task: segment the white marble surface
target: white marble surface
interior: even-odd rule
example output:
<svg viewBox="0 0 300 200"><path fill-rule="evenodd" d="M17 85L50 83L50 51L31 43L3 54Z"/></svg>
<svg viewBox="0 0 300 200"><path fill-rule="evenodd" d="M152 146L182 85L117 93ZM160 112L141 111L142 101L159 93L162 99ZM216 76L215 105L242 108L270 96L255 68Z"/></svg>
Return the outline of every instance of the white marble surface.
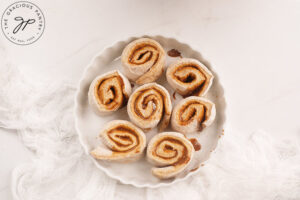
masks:
<svg viewBox="0 0 300 200"><path fill-rule="evenodd" d="M299 57L300 47L300 0L294 0L250 0L233 0L193 1L165 0L143 1L135 0L121 1L75 0L57 1L35 0L34 3L38 5L44 13L46 20L46 26L43 36L34 44L27 46L19 46L12 44L0 33L0 44L11 61L21 66L25 73L35 73L46 79L67 79L76 84L89 60L106 46L116 41L133 35L148 34L160 34L176 37L199 46L205 57L213 66L220 76L225 89L228 106L228 123L231 128L250 132L257 129L263 129L278 138L287 137L293 134L300 134L299 114L300 110L300 61ZM13 168L22 163L30 161L33 156L23 145L14 131L0 130L0 199L11 199L9 185L11 172ZM2 0L0 4L0 13L14 1Z"/></svg>

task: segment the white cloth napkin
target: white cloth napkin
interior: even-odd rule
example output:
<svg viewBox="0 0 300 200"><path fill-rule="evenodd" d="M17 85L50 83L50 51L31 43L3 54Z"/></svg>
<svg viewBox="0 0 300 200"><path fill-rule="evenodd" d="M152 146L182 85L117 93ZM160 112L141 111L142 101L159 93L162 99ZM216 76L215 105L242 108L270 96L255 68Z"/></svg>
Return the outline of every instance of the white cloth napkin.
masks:
<svg viewBox="0 0 300 200"><path fill-rule="evenodd" d="M156 200L160 199L215 200L220 199L224 200L255 199L293 200L300 199L300 136L283 141L279 141L262 131L257 131L250 135L239 132L228 130L220 140L216 151L212 153L211 158L207 161L198 174L186 181L167 187L156 189L140 189L127 185L123 185L108 177L97 168L93 164L84 153L78 141L74 127L73 112L73 100L75 87L62 82L50 81L42 81L22 75L17 68L3 63L0 67L0 127L8 129L16 129L21 137L24 145L34 152L35 158L31 162L17 167L12 174L12 192L15 199L20 200L71 200L142 199Z"/></svg>

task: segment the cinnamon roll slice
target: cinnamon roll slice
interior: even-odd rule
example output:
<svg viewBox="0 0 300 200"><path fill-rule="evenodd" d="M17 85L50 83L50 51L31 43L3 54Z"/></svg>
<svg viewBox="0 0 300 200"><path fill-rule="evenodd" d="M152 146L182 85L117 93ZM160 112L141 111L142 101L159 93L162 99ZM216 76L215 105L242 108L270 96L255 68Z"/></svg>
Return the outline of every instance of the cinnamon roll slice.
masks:
<svg viewBox="0 0 300 200"><path fill-rule="evenodd" d="M169 93L164 87L158 84L154 83L149 83L144 85L137 88L132 94L129 99L127 106L127 110L130 120L139 127L145 130L148 130L156 126L160 121L159 129L160 131L164 129L168 126L170 120L172 109L172 105Z"/></svg>
<svg viewBox="0 0 300 200"><path fill-rule="evenodd" d="M157 167L152 168L152 174L157 177L161 179L165 179L169 178L174 177L183 171L188 165L192 159L195 151L193 145L183 134L175 132L164 132L156 135L151 139L148 145L147 150L147 158L149 162L157 166Z"/></svg>
<svg viewBox="0 0 300 200"><path fill-rule="evenodd" d="M184 96L204 96L210 88L212 84L214 78L211 72L207 68L206 66L197 60L190 58L183 58L176 61L169 66L166 73L167 80L171 87L175 90L180 94Z"/></svg>
<svg viewBox="0 0 300 200"><path fill-rule="evenodd" d="M215 104L207 99L201 97L192 96L181 100L174 108L172 114L171 121L171 125L173 129L179 132L185 133L189 133L193 132L200 131L204 128L210 126L213 122L215 118L216 114Z"/></svg>
<svg viewBox="0 0 300 200"><path fill-rule="evenodd" d="M103 74L95 78L91 84L88 93L89 103L96 114L100 115L103 114L108 114L119 109L121 107L125 105L131 93L131 87L130 83L127 78L118 71L114 70Z"/></svg>
<svg viewBox="0 0 300 200"><path fill-rule="evenodd" d="M101 132L100 135L101 138L106 147L99 146L90 152L93 157L100 160L119 161L134 161L140 158L145 148L146 144L146 138L144 132L130 122L123 120L115 120L108 123Z"/></svg>
<svg viewBox="0 0 300 200"><path fill-rule="evenodd" d="M125 75L131 80L140 85L143 84L153 82L159 78L162 73L165 64L166 54L164 50L160 44L153 39L145 38L141 38L134 41L127 45L123 51L121 58Z"/></svg>

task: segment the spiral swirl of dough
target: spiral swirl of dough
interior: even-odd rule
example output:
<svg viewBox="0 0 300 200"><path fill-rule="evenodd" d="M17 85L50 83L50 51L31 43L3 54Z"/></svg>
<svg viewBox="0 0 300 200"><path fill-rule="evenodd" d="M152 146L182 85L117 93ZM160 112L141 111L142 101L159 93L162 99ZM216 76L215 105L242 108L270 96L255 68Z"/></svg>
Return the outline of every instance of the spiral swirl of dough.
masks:
<svg viewBox="0 0 300 200"><path fill-rule="evenodd" d="M89 102L94 111L99 115L112 112L117 110L124 105L127 101L131 92L131 87L129 82L127 78L118 71L115 70L96 77L91 84L89 90Z"/></svg>
<svg viewBox="0 0 300 200"><path fill-rule="evenodd" d="M127 109L130 120L135 124L144 130L148 130L156 126L160 122L159 130L161 131L167 127L169 123L172 109L172 106L170 96L168 92L165 88L158 84L154 83L148 83L136 89L130 97L128 102Z"/></svg>
<svg viewBox="0 0 300 200"><path fill-rule="evenodd" d="M130 122L123 120L115 120L108 123L101 132L100 135L104 144L109 148L105 148L100 146L91 151L91 154L94 158L102 160L119 160L117 161L132 160L130 161L140 158L146 145L146 139L145 135L142 130L138 128Z"/></svg>
<svg viewBox="0 0 300 200"><path fill-rule="evenodd" d="M152 174L157 177L163 179L170 178L176 176L186 168L190 162L194 154L194 148L192 144L183 134L175 132L163 132L165 133L160 133L154 136L150 141L147 148L147 160L151 163L159 167L152 168Z"/></svg>
<svg viewBox="0 0 300 200"><path fill-rule="evenodd" d="M177 131L180 132L184 133L188 133L200 131L204 128L210 126L214 120L216 115L216 111L214 103L202 97L201 97L192 96L185 99L182 99L174 108L172 113L171 124L172 128Z"/></svg>
<svg viewBox="0 0 300 200"><path fill-rule="evenodd" d="M204 96L210 88L212 84L214 78L212 74L206 67L206 66L201 63L197 60L189 58L183 58L176 61L168 67L166 75L168 82L175 91L184 96Z"/></svg>
<svg viewBox="0 0 300 200"><path fill-rule="evenodd" d="M131 80L140 85L147 83L153 82L158 79L161 74L162 74L165 63L166 54L164 50L159 43L154 40L147 38L142 38L134 41L127 45L123 51L121 58L125 75Z"/></svg>

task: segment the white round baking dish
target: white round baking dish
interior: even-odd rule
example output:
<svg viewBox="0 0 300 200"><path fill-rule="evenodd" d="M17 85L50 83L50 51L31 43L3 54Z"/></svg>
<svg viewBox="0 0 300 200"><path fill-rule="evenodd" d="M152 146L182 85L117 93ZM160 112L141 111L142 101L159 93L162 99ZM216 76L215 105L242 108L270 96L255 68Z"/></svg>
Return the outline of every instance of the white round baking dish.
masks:
<svg viewBox="0 0 300 200"><path fill-rule="evenodd" d="M90 64L86 68L79 83L75 97L75 124L80 142L86 153L92 160L96 167L103 171L110 177L118 180L124 184L130 184L136 187L144 187L155 188L170 185L185 180L198 172L201 168L201 164L208 159L212 151L216 148L218 140L225 127L225 111L226 105L224 95L224 90L220 82L219 77L210 64L204 59L197 48L191 45L181 42L174 38L170 38L158 35L152 36L147 36L133 37L117 42L106 48L92 59ZM151 175L151 170L152 165L147 162L144 158L137 162L129 163L116 163L96 160L88 153L102 141L97 138L102 126L108 121L115 119L122 119L129 120L125 107L111 115L100 117L94 114L88 103L88 92L89 86L93 79L98 75L114 69L122 70L120 58L122 51L127 44L136 39L142 37L149 37L159 42L163 47L167 51L171 49L176 49L181 52L183 57L195 58L205 64L212 72L215 78L213 84L206 97L211 100L216 104L217 115L213 124L199 133L194 133L187 135L190 138L194 137L198 139L202 147L201 151L195 152L194 158L185 171L175 178L166 180L160 180ZM168 85L164 75L157 81L166 87L172 96L173 92L172 88ZM147 134L147 142L156 132L156 128ZM176 100L172 99L173 105L181 98L177 93ZM176 58L168 57L166 66Z"/></svg>

